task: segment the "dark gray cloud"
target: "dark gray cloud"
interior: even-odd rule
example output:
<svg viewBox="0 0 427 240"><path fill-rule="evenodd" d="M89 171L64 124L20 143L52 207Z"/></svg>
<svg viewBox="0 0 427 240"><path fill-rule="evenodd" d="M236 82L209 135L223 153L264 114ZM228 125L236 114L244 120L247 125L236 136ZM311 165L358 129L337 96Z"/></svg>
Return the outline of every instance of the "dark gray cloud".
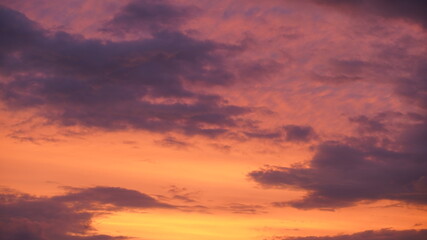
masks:
<svg viewBox="0 0 427 240"><path fill-rule="evenodd" d="M196 16L201 10L193 6L187 6L171 5L170 1L162 0L135 0L130 3L121 9L121 11L108 22L103 30L116 33L133 32L143 32L148 33L166 30L175 30L176 27L181 25Z"/></svg>
<svg viewBox="0 0 427 240"><path fill-rule="evenodd" d="M90 232L94 230L91 224L92 219L96 216L123 209L169 208L173 208L173 206L160 202L149 196L138 191L115 187L94 187L92 188L78 189L74 188L69 192L63 195L50 197L37 197L26 194L19 193L9 190L5 190L0 193L0 235L2 240L105 240L112 240L127 239L127 237L102 235L91 235Z"/></svg>
<svg viewBox="0 0 427 240"><path fill-rule="evenodd" d="M318 136L317 135L314 130L311 126L305 126L291 125L287 125L283 127L283 128L285 132L285 137L286 141L295 142L308 142L316 138Z"/></svg>
<svg viewBox="0 0 427 240"><path fill-rule="evenodd" d="M423 59L418 59L414 73L409 77L401 79L397 82L395 90L397 94L412 104L416 105L424 109L427 109L427 58L421 58Z"/></svg>
<svg viewBox="0 0 427 240"><path fill-rule="evenodd" d="M425 13L427 10L427 2L423 0L409 0L405 1L399 0L348 0L344 1L338 0L313 0L318 4L330 6L346 11L368 14L375 14L387 18L391 18L402 19L418 23L427 29L427 16Z"/></svg>
<svg viewBox="0 0 427 240"><path fill-rule="evenodd" d="M322 209L330 209L351 206L361 201L373 201L383 199L395 200L418 204L427 204L427 164L425 160L427 156L427 125L424 120L404 127L398 135L393 138L385 140L377 137L354 137L339 141L327 141L318 145L314 156L308 166L284 167L268 167L249 173L250 178L265 186L306 190L307 194L303 199L285 202L277 202L275 206L290 206L303 209L317 208Z"/></svg>
<svg viewBox="0 0 427 240"><path fill-rule="evenodd" d="M317 236L303 237L290 237L276 238L274 239L291 240L423 240L427 238L427 229L417 230L398 230L385 229L381 230L374 231L372 230L356 233L348 235L325 236L321 237Z"/></svg>
<svg viewBox="0 0 427 240"><path fill-rule="evenodd" d="M228 133L245 121L242 117L253 109L231 104L218 95L208 94L195 90L189 90L185 85L192 85L201 88L212 86L226 86L234 83L247 70L237 68L228 61L244 48L236 45L228 45L212 41L195 39L178 30L172 28L178 16L185 18L188 14L186 8L170 5L163 1L133 1L111 21L126 23L130 21L156 22L170 27L150 32L152 37L130 41L106 41L95 39L90 39L60 31L52 32L43 29L20 13L5 7L0 7L0 33L3 37L0 41L0 98L11 111L37 109L37 115L47 119L52 123L67 126L77 125L112 130L132 128L158 132L177 132L188 135L202 135L212 137ZM270 65L252 63L243 68L268 70ZM121 27L115 24L107 26L112 29Z"/></svg>
<svg viewBox="0 0 427 240"><path fill-rule="evenodd" d="M268 167L249 173L250 178L265 186L305 190L308 194L300 200L281 202L274 202L275 206L290 206L303 209L317 208L327 210L351 206L364 201L374 201L384 199L400 201L413 204L427 205L427 150L427 119L425 110L427 109L427 86L426 76L427 62L423 56L411 56L406 52L388 47L380 51L388 52L389 59L401 63L400 56L404 56L411 63L405 66L405 77L385 77L395 90L395 96L410 104L417 111L404 113L396 112L380 112L371 116L362 115L349 118L358 130L358 135L334 141L326 141L317 146L314 156L307 167ZM375 64L354 61L337 64L342 71L356 77ZM382 83L382 79L377 79L378 83ZM350 66L356 64L355 68Z"/></svg>
<svg viewBox="0 0 427 240"><path fill-rule="evenodd" d="M349 118L350 122L357 123L359 132L364 133L384 132L385 132L389 131L386 128L385 124L383 123L381 118L375 117L377 118L371 118L367 116L363 115L359 115L361 116L353 117Z"/></svg>
<svg viewBox="0 0 427 240"><path fill-rule="evenodd" d="M373 64L357 59L331 59L328 61L326 61L326 64L319 68L314 70L310 75L313 80L321 81L327 83L333 83L337 84L349 82L359 81L364 78L364 73L373 68Z"/></svg>
<svg viewBox="0 0 427 240"><path fill-rule="evenodd" d="M247 132L245 132L245 134L246 136L251 138L266 139L281 139L283 138L283 134L282 131L279 130L275 131L256 130L255 131Z"/></svg>
<svg viewBox="0 0 427 240"><path fill-rule="evenodd" d="M73 188L68 194L61 196L56 196L51 198L56 201L67 202L75 202L80 203L82 207L87 208L91 207L95 205L99 205L108 204L118 208L151 208L155 207L162 208L172 208L172 206L167 204L161 203L149 196L143 193L133 190L123 188L115 187L96 187L92 188L84 188L86 189Z"/></svg>
<svg viewBox="0 0 427 240"><path fill-rule="evenodd" d="M407 125L410 123L422 122L426 120L423 115L411 112L407 113L398 112L394 111L387 111L383 112L380 112L372 116L362 115L352 117L348 118L351 123L354 123L359 133L363 135L370 135L381 134L384 136L390 135L394 131L396 132L402 124Z"/></svg>
<svg viewBox="0 0 427 240"><path fill-rule="evenodd" d="M360 115L348 119L357 127L359 135L334 141L326 141L317 146L315 153L308 166L288 167L268 167L249 173L250 178L265 186L305 190L307 193L305 197L299 200L273 203L278 207L290 206L307 210L313 208L331 210L338 208L351 206L364 201L374 201L384 199L400 201L413 204L427 205L427 149L427 118L425 112L427 106L426 61L424 57L409 57L413 62L410 73L404 78L399 78L389 81L393 85L397 96L417 109L417 112L402 113L398 112L380 112L372 116ZM349 70L355 73L359 72L358 68Z"/></svg>
<svg viewBox="0 0 427 240"><path fill-rule="evenodd" d="M231 212L235 214L264 214L268 212L265 210L265 206L254 204L253 204L232 203L219 207L219 209Z"/></svg>
<svg viewBox="0 0 427 240"><path fill-rule="evenodd" d="M245 135L250 138L267 139L278 141L289 142L299 143L300 142L308 142L313 140L317 138L317 135L314 130L311 126L303 125L295 125L289 124L291 125L285 125L279 128L274 130L258 129L257 127L253 127L252 131L245 132Z"/></svg>

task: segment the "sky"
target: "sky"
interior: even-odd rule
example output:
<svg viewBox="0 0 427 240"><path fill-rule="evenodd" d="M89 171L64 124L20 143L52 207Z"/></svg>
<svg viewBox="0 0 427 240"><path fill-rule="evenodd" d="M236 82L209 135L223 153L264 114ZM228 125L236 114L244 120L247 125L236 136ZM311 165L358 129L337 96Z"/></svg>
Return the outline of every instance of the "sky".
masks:
<svg viewBox="0 0 427 240"><path fill-rule="evenodd" d="M425 0L213 0L0 0L0 189L0 240L344 240L427 240L427 7Z"/></svg>

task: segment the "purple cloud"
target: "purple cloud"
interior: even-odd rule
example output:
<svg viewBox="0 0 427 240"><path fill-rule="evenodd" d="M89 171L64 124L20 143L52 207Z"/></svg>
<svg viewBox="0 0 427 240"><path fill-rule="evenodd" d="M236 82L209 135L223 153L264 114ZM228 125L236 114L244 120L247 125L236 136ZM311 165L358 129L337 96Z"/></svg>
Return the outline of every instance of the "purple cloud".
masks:
<svg viewBox="0 0 427 240"><path fill-rule="evenodd" d="M245 135L250 138L267 139L278 141L299 143L302 142L309 142L317 138L317 135L314 130L311 126L301 125L285 125L277 129L273 130L259 129L257 127L253 127L252 131L248 132L245 132Z"/></svg>
<svg viewBox="0 0 427 240"><path fill-rule="evenodd" d="M344 1L338 0L313 0L318 4L330 6L343 10L363 14L373 14L378 15L385 18L391 18L407 20L413 22L419 23L421 25L425 28L427 28L427 17L425 13L427 9L427 2L423 0L411 0L407 1L393 0L348 0Z"/></svg>
<svg viewBox="0 0 427 240"><path fill-rule="evenodd" d="M134 0L122 8L121 11L110 20L103 29L104 31L116 33L133 32L156 32L168 30L174 31L176 27L181 25L196 16L201 10L193 6L186 6L172 5L169 1L163 0Z"/></svg>
<svg viewBox="0 0 427 240"><path fill-rule="evenodd" d="M311 126L305 126L291 125L287 125L283 127L283 128L285 132L285 137L286 141L295 142L308 142L316 138L318 136L317 135L314 130Z"/></svg>
<svg viewBox="0 0 427 240"><path fill-rule="evenodd" d="M290 237L276 238L274 239L293 240L423 240L427 238L427 229L417 230L396 230L385 229L381 230L374 231L372 230L356 233L349 235L324 236L297 237Z"/></svg>
<svg viewBox="0 0 427 240"><path fill-rule="evenodd" d="M12 191L3 191L0 195L0 220L2 223L0 226L0 236L5 240L19 240L23 239L30 240L112 240L127 239L127 237L119 236L97 235L91 235L90 231L94 230L91 224L92 219L96 216L123 209L131 208L135 209L158 208L174 208L173 206L160 202L149 196L134 190L114 187L92 187L94 188L75 189L63 195L50 197L37 197Z"/></svg>
<svg viewBox="0 0 427 240"><path fill-rule="evenodd" d="M353 117L349 118L350 121L357 124L359 132L364 133L384 132L388 131L385 126L380 116L378 116L374 118L370 118L364 115L359 115L361 116Z"/></svg>
<svg viewBox="0 0 427 240"><path fill-rule="evenodd" d="M50 32L43 29L20 13L4 7L0 7L0 34L4 36L0 42L0 75L3 79L0 83L0 98L10 110L38 109L38 115L48 119L52 123L68 126L77 125L112 130L132 128L158 132L177 132L188 135L201 135L213 137L230 132L231 128L238 126L242 116L252 110L248 108L230 104L218 95L202 93L184 87L189 84L206 87L218 85L225 86L236 81L238 73L228 65L227 59L243 49L238 46L227 45L211 41L195 39L177 30L168 30L151 32L152 38L129 41L112 42L85 38L63 32ZM159 6L165 2L155 2L141 1L132 3L119 14L126 14L132 4L139 4L134 17L137 18L141 8L159 7L159 11L150 14L159 14L166 10ZM171 5L164 5L168 11L175 8ZM148 17L154 21L159 20L153 16ZM173 16L169 23L175 22Z"/></svg>
<svg viewBox="0 0 427 240"><path fill-rule="evenodd" d="M275 206L291 206L296 208L307 209L317 208L324 209L348 207L365 200L372 201L384 199L395 200L416 204L427 204L427 164L425 160L427 156L427 123L424 121L406 126L396 138L385 140L371 136L365 137L355 137L340 141L329 141L321 143L317 148L315 154L308 167L269 167L250 172L248 177L265 186L306 190L307 194L303 199L286 202L276 202Z"/></svg>

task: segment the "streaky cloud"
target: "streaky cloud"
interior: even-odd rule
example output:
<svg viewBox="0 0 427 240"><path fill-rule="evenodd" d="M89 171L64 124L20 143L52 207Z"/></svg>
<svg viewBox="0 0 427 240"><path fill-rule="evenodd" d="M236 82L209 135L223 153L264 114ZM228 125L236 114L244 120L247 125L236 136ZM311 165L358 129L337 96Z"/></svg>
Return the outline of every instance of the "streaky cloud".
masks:
<svg viewBox="0 0 427 240"><path fill-rule="evenodd" d="M274 239L291 240L422 240L427 238L427 229L415 230L399 230L383 229L381 230L370 230L347 235L325 236L320 236L298 237L290 237L276 238Z"/></svg>

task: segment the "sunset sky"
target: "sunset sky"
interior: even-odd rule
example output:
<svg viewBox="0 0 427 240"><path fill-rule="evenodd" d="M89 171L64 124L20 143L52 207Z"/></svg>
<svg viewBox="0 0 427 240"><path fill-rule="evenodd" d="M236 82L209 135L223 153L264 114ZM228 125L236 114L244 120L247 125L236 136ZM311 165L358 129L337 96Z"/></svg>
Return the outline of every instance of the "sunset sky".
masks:
<svg viewBox="0 0 427 240"><path fill-rule="evenodd" d="M53 0L0 0L0 240L401 240L427 240L427 0Z"/></svg>

